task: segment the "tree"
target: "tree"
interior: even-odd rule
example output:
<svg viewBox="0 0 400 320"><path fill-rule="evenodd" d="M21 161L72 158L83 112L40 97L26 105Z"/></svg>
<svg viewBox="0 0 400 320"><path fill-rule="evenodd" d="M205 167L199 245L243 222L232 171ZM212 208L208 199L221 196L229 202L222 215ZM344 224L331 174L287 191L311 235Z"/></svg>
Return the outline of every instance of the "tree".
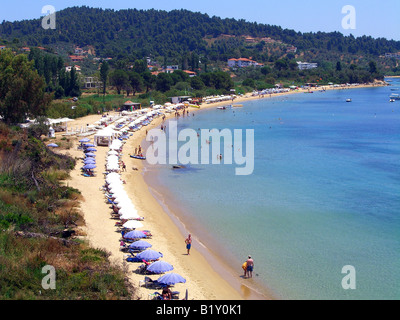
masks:
<svg viewBox="0 0 400 320"><path fill-rule="evenodd" d="M133 67L134 72L141 74L147 71L148 70L147 66L147 62L144 60L136 60Z"/></svg>
<svg viewBox="0 0 400 320"><path fill-rule="evenodd" d="M75 67L73 67L70 72L68 88L66 92L65 92L67 96L76 97L80 96L81 94L78 77Z"/></svg>
<svg viewBox="0 0 400 320"><path fill-rule="evenodd" d="M172 85L173 85L173 81L170 75L170 74L165 73L161 73L157 76L156 85L156 90L163 92L169 91Z"/></svg>
<svg viewBox="0 0 400 320"><path fill-rule="evenodd" d="M244 80L242 84L244 86L250 87L254 89L255 87L255 83L254 79L248 78Z"/></svg>
<svg viewBox="0 0 400 320"><path fill-rule="evenodd" d="M190 83L191 87L195 90L202 90L206 87L205 86L203 82L200 77L199 79L197 76L190 79Z"/></svg>
<svg viewBox="0 0 400 320"><path fill-rule="evenodd" d="M376 73L377 73L377 66L375 61L370 61L369 64L369 70L371 74Z"/></svg>
<svg viewBox="0 0 400 320"><path fill-rule="evenodd" d="M107 61L105 62L103 62L100 69L100 77L103 84L103 95L107 94L106 93L106 89L108 76L109 70L109 65Z"/></svg>
<svg viewBox="0 0 400 320"><path fill-rule="evenodd" d="M146 93L147 93L152 89L154 88L156 81L156 76L155 76L148 71L147 71L142 74L143 82L143 83L146 87Z"/></svg>
<svg viewBox="0 0 400 320"><path fill-rule="evenodd" d="M286 60L284 59L280 59L275 62L275 68L280 71L283 70L287 70L288 68L288 64Z"/></svg>
<svg viewBox="0 0 400 320"><path fill-rule="evenodd" d="M267 75L271 72L271 68L269 66L265 66L261 68L261 72L263 75Z"/></svg>
<svg viewBox="0 0 400 320"><path fill-rule="evenodd" d="M117 69L110 74L110 81L112 85L116 87L117 93L120 94L122 89L125 87L128 82L128 77L127 73L123 70L119 69Z"/></svg>
<svg viewBox="0 0 400 320"><path fill-rule="evenodd" d="M134 71L133 71L129 73L129 82L133 91L133 96L135 96L136 92L138 92L142 90L143 82L143 80L140 74Z"/></svg>
<svg viewBox="0 0 400 320"><path fill-rule="evenodd" d="M27 117L34 118L38 116L45 115L48 106L51 100L51 96L45 93L45 81L34 69L33 62L29 62L25 55L15 55L9 50L5 50L0 53L0 115L7 124L23 122Z"/></svg>

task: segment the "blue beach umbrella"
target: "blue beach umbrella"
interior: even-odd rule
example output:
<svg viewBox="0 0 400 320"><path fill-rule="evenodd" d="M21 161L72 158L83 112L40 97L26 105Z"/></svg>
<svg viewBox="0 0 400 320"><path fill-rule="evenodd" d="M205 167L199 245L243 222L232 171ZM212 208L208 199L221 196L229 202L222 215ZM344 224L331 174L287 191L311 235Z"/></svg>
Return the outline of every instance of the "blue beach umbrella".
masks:
<svg viewBox="0 0 400 320"><path fill-rule="evenodd" d="M92 147L89 148L88 148L85 150L91 152L95 152L98 150Z"/></svg>
<svg viewBox="0 0 400 320"><path fill-rule="evenodd" d="M54 147L55 148L60 146L56 145L58 144L52 143L46 146L50 147Z"/></svg>
<svg viewBox="0 0 400 320"><path fill-rule="evenodd" d="M140 240L133 243L129 246L129 248L134 249L144 250L152 247L153 246L149 243L145 241L141 240Z"/></svg>
<svg viewBox="0 0 400 320"><path fill-rule="evenodd" d="M172 265L167 262L163 261L157 261L153 263L147 268L147 271L157 274L165 273L166 272L171 271L174 269Z"/></svg>
<svg viewBox="0 0 400 320"><path fill-rule="evenodd" d="M88 164L83 167L85 169L92 169L96 168L96 165L94 164Z"/></svg>
<svg viewBox="0 0 400 320"><path fill-rule="evenodd" d="M86 147L95 147L95 145L93 144L85 144Z"/></svg>
<svg viewBox="0 0 400 320"><path fill-rule="evenodd" d="M177 283L184 283L187 281L183 277L178 274L174 273L170 273L160 277L157 281L159 283L167 285L174 285Z"/></svg>
<svg viewBox="0 0 400 320"><path fill-rule="evenodd" d="M85 158L84 163L87 164L92 163L96 163L96 160L93 158L88 157L90 158Z"/></svg>
<svg viewBox="0 0 400 320"><path fill-rule="evenodd" d="M134 230L127 233L123 236L123 238L128 240L131 239L137 239L146 238L146 236L144 232L138 230Z"/></svg>
<svg viewBox="0 0 400 320"><path fill-rule="evenodd" d="M93 153L86 153L86 156L89 157L95 157L97 156Z"/></svg>
<svg viewBox="0 0 400 320"><path fill-rule="evenodd" d="M137 258L148 261L157 260L162 257L163 257L162 253L156 251L151 249L148 249L136 255Z"/></svg>

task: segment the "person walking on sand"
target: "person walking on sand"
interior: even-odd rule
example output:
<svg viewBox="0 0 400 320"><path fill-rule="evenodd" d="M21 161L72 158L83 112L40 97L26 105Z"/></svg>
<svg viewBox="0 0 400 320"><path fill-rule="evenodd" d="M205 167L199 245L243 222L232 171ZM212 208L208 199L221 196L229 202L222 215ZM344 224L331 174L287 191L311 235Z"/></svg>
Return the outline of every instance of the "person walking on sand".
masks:
<svg viewBox="0 0 400 320"><path fill-rule="evenodd" d="M246 261L247 265L247 273L250 278L252 278L252 274L254 267L254 262L250 255L248 256L248 260Z"/></svg>
<svg viewBox="0 0 400 320"><path fill-rule="evenodd" d="M187 239L185 240L187 252L187 255L190 255L191 244L192 244L191 234L189 234Z"/></svg>

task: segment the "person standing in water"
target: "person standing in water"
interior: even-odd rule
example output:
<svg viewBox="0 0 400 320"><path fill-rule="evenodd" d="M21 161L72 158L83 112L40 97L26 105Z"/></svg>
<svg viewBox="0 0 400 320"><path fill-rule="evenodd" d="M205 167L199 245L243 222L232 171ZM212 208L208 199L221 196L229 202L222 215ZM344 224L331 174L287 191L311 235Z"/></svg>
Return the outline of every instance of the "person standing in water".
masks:
<svg viewBox="0 0 400 320"><path fill-rule="evenodd" d="M185 240L187 252L187 255L190 255L190 251L192 243L191 234L189 234L186 240Z"/></svg>
<svg viewBox="0 0 400 320"><path fill-rule="evenodd" d="M247 277L248 275L251 279L252 277L252 275L254 267L254 262L251 256L249 254L247 262Z"/></svg>

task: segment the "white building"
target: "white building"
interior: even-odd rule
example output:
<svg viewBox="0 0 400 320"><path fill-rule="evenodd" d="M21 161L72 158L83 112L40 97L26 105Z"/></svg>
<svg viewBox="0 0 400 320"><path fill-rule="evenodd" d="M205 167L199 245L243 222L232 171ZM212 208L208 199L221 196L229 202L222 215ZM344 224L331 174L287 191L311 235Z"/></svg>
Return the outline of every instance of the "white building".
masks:
<svg viewBox="0 0 400 320"><path fill-rule="evenodd" d="M165 67L167 68L165 69L170 69L176 71L174 70L179 70L179 66L177 65L170 65Z"/></svg>
<svg viewBox="0 0 400 320"><path fill-rule="evenodd" d="M237 67L242 67L259 66L263 66L263 65L257 62L250 59L244 58L235 59L233 58L228 60L228 65L230 68Z"/></svg>
<svg viewBox="0 0 400 320"><path fill-rule="evenodd" d="M400 59L400 53L386 53L385 56L387 58L391 58Z"/></svg>
<svg viewBox="0 0 400 320"><path fill-rule="evenodd" d="M297 63L298 65L298 69L301 70L307 70L311 69L318 68L318 64L316 63L310 63L298 61Z"/></svg>
<svg viewBox="0 0 400 320"><path fill-rule="evenodd" d="M102 82L100 81L95 77L85 77L84 80L83 87L86 89L94 88L98 88L102 87Z"/></svg>
<svg viewBox="0 0 400 320"><path fill-rule="evenodd" d="M84 54L84 50L78 47L76 47L74 52L76 56L77 55L83 55Z"/></svg>

